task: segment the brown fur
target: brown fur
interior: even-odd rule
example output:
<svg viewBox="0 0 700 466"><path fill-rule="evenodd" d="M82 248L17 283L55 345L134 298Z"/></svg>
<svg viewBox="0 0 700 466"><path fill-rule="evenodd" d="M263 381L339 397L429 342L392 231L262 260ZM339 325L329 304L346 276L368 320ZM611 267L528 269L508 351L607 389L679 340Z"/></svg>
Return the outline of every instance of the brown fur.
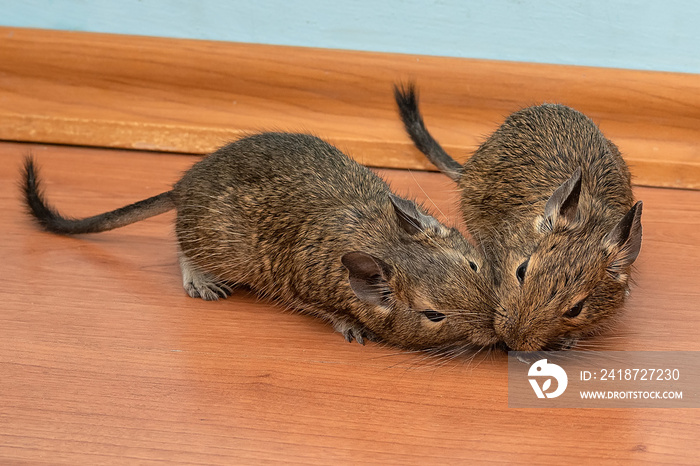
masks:
<svg viewBox="0 0 700 466"><path fill-rule="evenodd" d="M641 203L634 205L629 171L616 146L604 136L588 117L566 106L548 104L526 108L514 113L484 142L461 168L455 169L455 162L428 133L418 109L415 88L396 88L396 99L407 130L420 149L443 170L457 182L461 190L461 207L468 229L493 259L500 311L494 315L494 330L508 347L518 350L557 349L571 347L578 339L599 332L616 316L626 297L630 270L641 245ZM520 283L517 269L527 262L524 280ZM583 300L580 314L571 317L572 309Z"/></svg>
<svg viewBox="0 0 700 466"><path fill-rule="evenodd" d="M168 200L177 210L176 228L184 286L191 296L212 300L227 296L235 285L244 285L293 309L304 311L328 320L350 340L377 339L403 348L447 350L494 343L497 339L491 323L492 299L482 257L456 229L443 226L413 202L393 196L386 183L365 167L356 163L328 143L309 135L282 133L263 133L228 144L193 166L169 192L155 197ZM27 191L55 216L60 215L45 204L37 187L27 182ZM90 231L100 231L100 216L95 216ZM153 214L162 212L163 200L146 204L158 204ZM139 220L150 213L137 211ZM44 212L32 210L37 218ZM127 206L130 216L136 210Z"/></svg>

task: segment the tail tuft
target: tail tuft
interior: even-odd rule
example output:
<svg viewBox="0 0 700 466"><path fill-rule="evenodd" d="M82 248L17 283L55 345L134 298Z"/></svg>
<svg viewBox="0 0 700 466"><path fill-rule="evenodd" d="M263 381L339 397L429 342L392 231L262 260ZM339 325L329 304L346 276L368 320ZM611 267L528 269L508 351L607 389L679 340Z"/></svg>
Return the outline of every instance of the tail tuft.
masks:
<svg viewBox="0 0 700 466"><path fill-rule="evenodd" d="M407 132L418 149L442 172L457 182L461 176L462 166L451 157L432 136L427 129L424 123L418 104L418 93L415 85L412 81L404 84L394 85L394 95L402 121Z"/></svg>
<svg viewBox="0 0 700 466"><path fill-rule="evenodd" d="M23 170L22 187L25 201L28 212L44 230L60 234L66 234L64 222L72 220L65 218L59 214L57 210L48 204L45 199L33 157L30 155L25 157Z"/></svg>

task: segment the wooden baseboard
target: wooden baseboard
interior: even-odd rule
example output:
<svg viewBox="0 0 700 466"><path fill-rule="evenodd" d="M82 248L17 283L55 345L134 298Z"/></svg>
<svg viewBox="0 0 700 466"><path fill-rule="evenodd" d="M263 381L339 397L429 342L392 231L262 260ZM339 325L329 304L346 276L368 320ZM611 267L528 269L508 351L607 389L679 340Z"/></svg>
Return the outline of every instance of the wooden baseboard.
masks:
<svg viewBox="0 0 700 466"><path fill-rule="evenodd" d="M448 151L462 161L513 110L543 101L568 104L591 116L608 136L619 145L639 185L700 189L700 75L652 72L332 50L0 27L0 139L204 154L245 133L273 129L311 132L331 141L363 163L373 166L418 169L434 169L409 142L397 117L392 96L392 83L412 79L418 83L426 122Z"/></svg>

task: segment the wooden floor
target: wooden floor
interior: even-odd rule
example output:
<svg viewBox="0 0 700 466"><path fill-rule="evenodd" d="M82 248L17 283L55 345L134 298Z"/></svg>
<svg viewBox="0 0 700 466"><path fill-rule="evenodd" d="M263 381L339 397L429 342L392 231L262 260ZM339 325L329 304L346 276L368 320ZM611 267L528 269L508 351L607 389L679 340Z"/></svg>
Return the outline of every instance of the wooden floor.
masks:
<svg viewBox="0 0 700 466"><path fill-rule="evenodd" d="M197 159L192 156L7 143L0 145L0 463L90 464L123 463L262 464L452 464L482 462L697 464L700 459L700 410L641 409L533 410L507 408L507 358L494 354L445 362L377 345L348 344L328 326L309 317L293 314L244 292L216 303L188 298L181 286L170 213L110 233L72 238L40 232L23 212L17 186L21 157L31 149L42 168L48 195L63 212L77 216L98 213L166 190ZM596 340L601 348L628 350L700 350L700 192L638 187L635 195L644 201L644 240L628 310L615 334ZM457 221L454 186L442 174L383 170L397 191L425 199L426 193L448 218Z"/></svg>

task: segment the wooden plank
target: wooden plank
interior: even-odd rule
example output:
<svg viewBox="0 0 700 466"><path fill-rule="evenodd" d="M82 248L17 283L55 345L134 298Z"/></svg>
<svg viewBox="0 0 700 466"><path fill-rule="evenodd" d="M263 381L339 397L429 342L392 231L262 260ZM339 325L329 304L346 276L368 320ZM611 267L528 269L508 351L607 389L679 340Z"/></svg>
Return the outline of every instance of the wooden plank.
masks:
<svg viewBox="0 0 700 466"><path fill-rule="evenodd" d="M468 356L446 362L377 345L348 344L326 324L240 292L219 303L190 299L181 288L170 213L111 232L65 238L39 231L23 211L16 186L22 156L31 149L42 168L48 197L65 213L78 216L94 214L167 190L196 159L180 155L5 143L0 145L0 235L0 463L59 464L250 464L269 463L330 464L353 463L373 464L572 463L696 464L700 453L700 410L634 409L508 409L506 359L500 354ZM699 351L697 306L700 290L696 272L700 254L700 192L636 187L636 196L644 201L644 242L627 311L613 334L591 341L598 348L617 350ZM397 191L424 200L429 197L451 222L459 221L456 193L447 178L435 173L382 170Z"/></svg>
<svg viewBox="0 0 700 466"><path fill-rule="evenodd" d="M206 153L243 133L265 129L310 131L334 142L367 165L382 167L434 169L409 143L396 116L391 88L396 81L413 79L420 85L424 112L430 128L449 151L462 161L513 110L543 101L566 103L590 115L620 147L633 169L637 185L700 188L700 75L652 72L303 48L25 29L0 26L0 139L194 153Z"/></svg>

